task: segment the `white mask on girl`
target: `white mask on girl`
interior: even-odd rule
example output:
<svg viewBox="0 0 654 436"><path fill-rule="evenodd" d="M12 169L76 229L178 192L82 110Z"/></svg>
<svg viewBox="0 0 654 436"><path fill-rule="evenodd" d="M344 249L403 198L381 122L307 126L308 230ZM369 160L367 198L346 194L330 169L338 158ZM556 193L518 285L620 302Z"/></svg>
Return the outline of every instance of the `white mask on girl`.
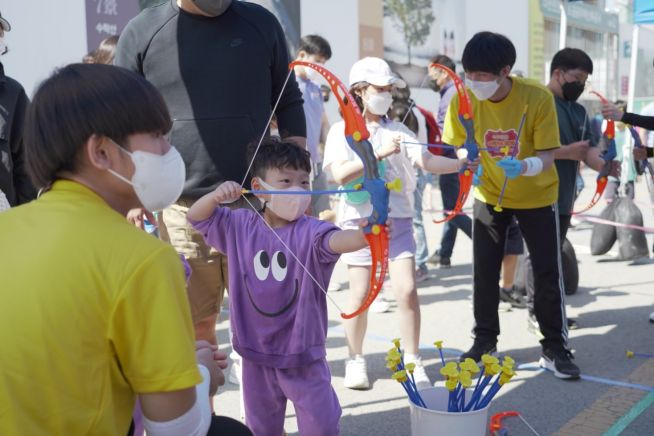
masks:
<svg viewBox="0 0 654 436"><path fill-rule="evenodd" d="M375 115L382 116L386 115L392 103L392 96L390 92L382 92L378 93L365 93L363 100L368 111Z"/></svg>

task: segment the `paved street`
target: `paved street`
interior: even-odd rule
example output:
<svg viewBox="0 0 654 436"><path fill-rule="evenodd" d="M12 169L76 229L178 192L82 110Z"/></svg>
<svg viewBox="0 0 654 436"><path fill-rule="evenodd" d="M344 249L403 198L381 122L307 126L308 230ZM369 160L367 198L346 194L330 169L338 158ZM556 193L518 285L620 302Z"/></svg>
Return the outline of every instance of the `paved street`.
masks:
<svg viewBox="0 0 654 436"><path fill-rule="evenodd" d="M591 225L583 223L568 232L580 262L580 287L578 293L567 298L568 315L577 319L581 328L571 332L571 346L585 378L579 381L560 381L551 374L529 368L540 356L539 340L528 331L526 310L514 310L500 313L502 333L498 345L499 355L509 354L520 364L527 364L491 404L490 414L508 410L518 410L540 435L555 433L569 435L601 434L611 428L617 432L624 427L623 435L652 434L654 420L654 359L644 357L626 358L626 350L654 355L654 325L647 322L648 315L654 308L654 265L649 261L636 263L612 261L617 251L617 244L607 256L591 257L589 251ZM403 389L390 379L383 357L391 346L390 339L398 336L395 310L382 314L370 314L365 350L372 387L369 391L351 391L342 386L347 349L338 309L329 303L330 329L327 354L333 376L333 383L343 408L342 435L410 435L408 402ZM440 365L433 342L442 339L451 359L471 345L470 330L472 326L471 241L459 233L450 270L431 268L431 279L418 285L422 314L421 353L432 381L438 380ZM240 412L237 386L227 384L215 400L216 412L238 418ZM654 227L653 211L648 207L645 183L637 183L637 198L647 226ZM338 306L345 307L347 296L346 269L339 263L334 279L343 283L345 290L332 293ZM431 224L432 213L428 210L425 214L430 252L440 240L441 225ZM533 434L518 418L506 420L506 427L511 435ZM586 173L586 187L577 205L584 205L594 191L595 181L591 173ZM217 328L220 344L228 344L227 314L223 312L223 319ZM286 429L289 434L298 434L293 409L288 407ZM603 201L588 213L597 216L603 207ZM649 234L648 243L651 250L653 236ZM433 204L438 209L440 199Z"/></svg>

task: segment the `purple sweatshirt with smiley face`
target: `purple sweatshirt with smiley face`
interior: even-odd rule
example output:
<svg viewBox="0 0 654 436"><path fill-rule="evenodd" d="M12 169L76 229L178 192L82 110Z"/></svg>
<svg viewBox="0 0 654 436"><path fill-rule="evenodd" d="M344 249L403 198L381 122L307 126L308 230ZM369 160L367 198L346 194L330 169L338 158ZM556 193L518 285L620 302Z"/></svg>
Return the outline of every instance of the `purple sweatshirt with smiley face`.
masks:
<svg viewBox="0 0 654 436"><path fill-rule="evenodd" d="M190 221L194 228L202 233L207 243L226 255L228 259L230 317L233 335L233 346L242 357L266 366L278 368L290 368L302 366L326 356L325 343L327 331L327 307L325 294L288 250L293 253L319 283L326 290L334 267L340 255L329 249L329 240L333 232L340 229L332 224L307 216L275 230L285 244L276 237L259 216L250 210L243 209L231 210L225 207L216 209L211 217L203 221Z"/></svg>

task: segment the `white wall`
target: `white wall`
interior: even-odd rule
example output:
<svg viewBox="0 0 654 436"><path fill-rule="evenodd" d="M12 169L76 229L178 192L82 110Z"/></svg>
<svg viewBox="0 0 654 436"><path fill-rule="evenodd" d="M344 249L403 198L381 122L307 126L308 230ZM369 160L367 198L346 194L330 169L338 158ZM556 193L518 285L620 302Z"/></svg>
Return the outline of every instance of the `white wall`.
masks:
<svg viewBox="0 0 654 436"><path fill-rule="evenodd" d="M48 77L55 67L78 61L86 54L85 1L81 0L0 0L0 12L11 24L12 30L4 35L10 51L0 59L5 68L5 73L20 82L30 96L41 81Z"/></svg>
<svg viewBox="0 0 654 436"><path fill-rule="evenodd" d="M517 58L514 70L520 70L527 73L529 61L529 2L525 0L465 0L466 4L465 41L469 40L475 33L482 31L490 31L500 33L509 38L516 48ZM462 45L459 54L464 50Z"/></svg>
<svg viewBox="0 0 654 436"><path fill-rule="evenodd" d="M332 49L332 58L324 65L347 86L350 67L359 59L359 24L357 0L331 0L327 2L323 0L301 0L301 35L318 34L327 39ZM338 106L335 100L331 98L326 108L329 119L332 123L340 119L337 111Z"/></svg>

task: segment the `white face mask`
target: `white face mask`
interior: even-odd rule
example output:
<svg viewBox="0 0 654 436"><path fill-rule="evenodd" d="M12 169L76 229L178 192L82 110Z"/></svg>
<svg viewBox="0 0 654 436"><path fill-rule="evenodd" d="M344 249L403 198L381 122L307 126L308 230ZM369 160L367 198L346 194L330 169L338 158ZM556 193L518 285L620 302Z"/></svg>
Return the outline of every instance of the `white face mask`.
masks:
<svg viewBox="0 0 654 436"><path fill-rule="evenodd" d="M489 98L495 94L499 87L501 82L498 82L494 80L488 81L477 81L471 80L466 78L465 82L466 84L474 94L477 99L481 101Z"/></svg>
<svg viewBox="0 0 654 436"><path fill-rule="evenodd" d="M382 92L373 94L366 93L363 99L366 106L367 110L373 114L381 116L386 115L392 103L392 96L390 92Z"/></svg>
<svg viewBox="0 0 654 436"><path fill-rule="evenodd" d="M109 172L132 186L141 204L149 211L156 211L164 209L176 201L180 196L184 187L186 173L183 159L175 147L171 147L165 155L159 155L142 151L130 152L117 145L125 153L129 154L135 167L134 175L130 180L110 169Z"/></svg>
<svg viewBox="0 0 654 436"><path fill-rule="evenodd" d="M288 221L294 221L300 218L305 212L309 206L311 201L311 195L305 194L292 194L288 195L282 194L271 194L271 199L265 206L272 211L275 215ZM301 187L297 186L292 186L284 189L276 188L268 184L259 178L259 182L264 189L270 191L286 191L290 192L307 191Z"/></svg>

